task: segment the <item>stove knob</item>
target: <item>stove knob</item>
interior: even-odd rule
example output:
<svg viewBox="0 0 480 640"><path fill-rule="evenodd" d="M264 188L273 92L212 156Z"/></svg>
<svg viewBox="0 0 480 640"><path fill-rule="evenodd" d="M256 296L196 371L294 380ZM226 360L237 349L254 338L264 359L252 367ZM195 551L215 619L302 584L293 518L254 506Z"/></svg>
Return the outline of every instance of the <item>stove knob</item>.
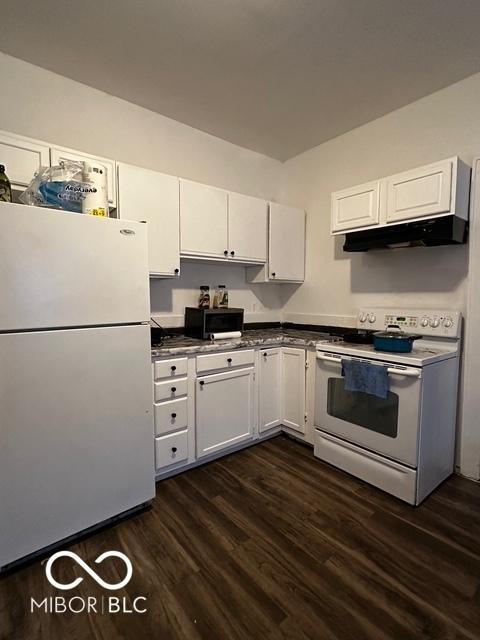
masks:
<svg viewBox="0 0 480 640"><path fill-rule="evenodd" d="M369 315L368 319L370 323L374 323L376 321L376 317L373 313Z"/></svg>
<svg viewBox="0 0 480 640"><path fill-rule="evenodd" d="M438 327L440 323L438 319L439 318L431 318L429 322L431 328L436 328Z"/></svg>
<svg viewBox="0 0 480 640"><path fill-rule="evenodd" d="M425 316L421 319L420 323L422 327L427 327L429 323L429 318Z"/></svg>
<svg viewBox="0 0 480 640"><path fill-rule="evenodd" d="M453 322L452 318L448 317L446 317L443 321L443 325L445 328L449 328L453 326Z"/></svg>
<svg viewBox="0 0 480 640"><path fill-rule="evenodd" d="M367 313L366 315L363 311L359 316L359 320L361 323L365 323L367 319Z"/></svg>

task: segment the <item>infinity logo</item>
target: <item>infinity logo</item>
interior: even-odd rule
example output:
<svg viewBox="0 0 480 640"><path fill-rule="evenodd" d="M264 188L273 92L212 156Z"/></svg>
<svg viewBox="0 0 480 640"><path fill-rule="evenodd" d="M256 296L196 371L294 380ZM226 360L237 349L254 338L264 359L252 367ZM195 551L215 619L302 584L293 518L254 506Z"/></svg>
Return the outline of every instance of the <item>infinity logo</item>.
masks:
<svg viewBox="0 0 480 640"><path fill-rule="evenodd" d="M59 551L50 557L46 565L45 571L48 581L55 587L62 590L67 590L72 589L79 585L84 580L81 576L67 584L63 584L54 579L51 572L52 567L56 560L61 557L70 557L78 564L101 586L105 589L112 590L116 590L125 586L130 580L132 576L133 570L131 562L126 555L118 551L108 551L103 553L94 560L97 565L107 558L115 556L122 559L126 566L127 570L125 578L118 583L111 584L106 582L94 571L76 554L70 551Z"/></svg>

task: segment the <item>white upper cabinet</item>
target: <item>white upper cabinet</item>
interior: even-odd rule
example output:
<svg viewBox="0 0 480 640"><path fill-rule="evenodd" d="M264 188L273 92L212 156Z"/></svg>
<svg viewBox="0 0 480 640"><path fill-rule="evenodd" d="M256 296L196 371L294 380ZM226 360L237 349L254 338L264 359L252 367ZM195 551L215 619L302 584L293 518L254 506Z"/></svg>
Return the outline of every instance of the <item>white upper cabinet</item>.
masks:
<svg viewBox="0 0 480 640"><path fill-rule="evenodd" d="M87 162L95 164L101 164L107 170L107 182L108 202L110 207L114 209L117 205L116 198L116 166L115 161L102 157L94 156L74 150L60 147L50 147L50 161L51 165L57 165L60 161L70 160L82 162Z"/></svg>
<svg viewBox="0 0 480 640"><path fill-rule="evenodd" d="M148 231L149 270L151 277L174 277L180 275L179 218L179 178L134 166L118 164L118 206L120 218L146 222Z"/></svg>
<svg viewBox="0 0 480 640"><path fill-rule="evenodd" d="M30 183L40 166L49 166L50 162L49 155L49 148L47 145L25 138L4 132L0 132L0 164L5 165L7 174L13 189L22 190Z"/></svg>
<svg viewBox="0 0 480 640"><path fill-rule="evenodd" d="M332 193L331 200L331 212L332 218L331 223L332 231L337 232L375 225L379 224L380 208L380 181L375 181Z"/></svg>
<svg viewBox="0 0 480 640"><path fill-rule="evenodd" d="M270 280L280 281L303 282L305 274L305 213L302 209L271 203L269 214L269 253L268 276Z"/></svg>
<svg viewBox="0 0 480 640"><path fill-rule="evenodd" d="M386 219L389 224L410 219L451 212L452 182L452 172L453 168L451 160L445 161L408 171L386 178L387 201L386 206Z"/></svg>
<svg viewBox="0 0 480 640"><path fill-rule="evenodd" d="M451 215L467 220L468 214L471 169L456 156L448 159L390 176L365 184L332 193L331 200L331 234L336 234L406 222Z"/></svg>
<svg viewBox="0 0 480 640"><path fill-rule="evenodd" d="M195 256L213 259L220 258L225 259L228 255L228 225L227 192L207 185L184 180L180 180L180 241L181 253L187 256Z"/></svg>
<svg viewBox="0 0 480 640"><path fill-rule="evenodd" d="M229 259L241 262L256 263L265 263L267 251L267 213L268 205L266 201L256 198L235 193L229 193L228 198L228 253Z"/></svg>

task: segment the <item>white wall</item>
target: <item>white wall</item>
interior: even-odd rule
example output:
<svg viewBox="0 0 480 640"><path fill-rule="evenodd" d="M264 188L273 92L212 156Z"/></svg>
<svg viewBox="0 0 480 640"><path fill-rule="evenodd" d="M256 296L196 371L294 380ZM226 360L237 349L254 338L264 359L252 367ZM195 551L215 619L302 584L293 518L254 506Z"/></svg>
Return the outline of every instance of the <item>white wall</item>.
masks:
<svg viewBox="0 0 480 640"><path fill-rule="evenodd" d="M410 249L370 254L347 254L342 251L343 236L335 239L330 236L330 195L333 191L457 154L470 165L474 156L480 154L480 73L310 150L285 163L285 181L281 200L307 208L307 259L305 284L296 290L285 290L283 298L287 319L294 317L298 322L305 313L304 321L314 321L318 315L354 315L357 308L363 305L396 305L465 308L465 282L468 266L468 246Z"/></svg>
<svg viewBox="0 0 480 640"><path fill-rule="evenodd" d="M347 254L342 251L342 237L333 239L330 235L330 195L333 191L457 154L471 166L474 157L480 155L480 73L458 83L303 153L286 163L281 200L307 208L307 222L306 283L298 289L283 290L284 319L300 322L326 322L325 316L330 316L333 323L340 319L334 316L353 316L359 306L380 305L423 307L442 307L460 309L466 316L469 339L468 350L463 360L464 383L459 405L457 462L465 475L478 479L480 475L480 432L478 426L478 399L472 391L475 386L476 364L480 359L480 342L477 337L478 317L468 317L467 300L467 281L469 264L478 268L478 255L468 254L473 246L480 247L480 232L478 228L467 246L406 249L370 254ZM344 317L339 324L349 324Z"/></svg>
<svg viewBox="0 0 480 640"><path fill-rule="evenodd" d="M245 269L240 266L223 267L218 265L182 261L181 270L182 276L177 280L166 280L162 282L151 281L151 305L153 317L163 325L172 327L184 325L183 316L185 306L197 306L200 286L204 284L209 285L211 289L210 294L213 299L214 288L220 284L226 284L229 292L229 306L245 308L245 321L250 322L277 321L281 319L281 312L279 298L280 285L260 284L247 284L245 280Z"/></svg>
<svg viewBox="0 0 480 640"><path fill-rule="evenodd" d="M280 162L232 144L183 124L17 59L0 53L0 75L2 82L0 97L0 128L12 132L148 168L268 199L276 199L283 167ZM173 316L170 323L168 316L162 320L167 324L178 324L178 318L186 304L195 304L198 284L228 284L231 288L231 306L244 306L247 311L267 312L259 315L258 320L280 317L280 287L276 285L263 285L264 293L258 286L244 285L245 271L240 267L182 265L182 275L179 280L169 281L154 280L151 285L152 311Z"/></svg>

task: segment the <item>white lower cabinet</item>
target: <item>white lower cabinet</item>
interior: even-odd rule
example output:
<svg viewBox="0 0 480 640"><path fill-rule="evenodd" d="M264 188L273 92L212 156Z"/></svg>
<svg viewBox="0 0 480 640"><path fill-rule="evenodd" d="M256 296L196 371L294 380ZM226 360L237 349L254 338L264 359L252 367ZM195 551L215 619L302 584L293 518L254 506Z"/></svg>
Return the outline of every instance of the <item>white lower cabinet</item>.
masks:
<svg viewBox="0 0 480 640"><path fill-rule="evenodd" d="M152 365L153 379L156 472L158 477L165 477L209 456L214 457L255 440L261 434L274 433L282 429L300 439L313 444L313 428L307 415L313 415L314 371L315 351L299 347L277 346L257 350L245 349L158 360Z"/></svg>
<svg viewBox="0 0 480 640"><path fill-rule="evenodd" d="M259 432L262 433L282 424L282 347L265 349L259 352L258 371L258 395L259 417Z"/></svg>
<svg viewBox="0 0 480 640"><path fill-rule="evenodd" d="M282 347L282 424L287 427L305 435L306 427L306 354L305 349L288 347Z"/></svg>
<svg viewBox="0 0 480 640"><path fill-rule="evenodd" d="M255 422L254 411L254 367L250 367L198 377L196 383L196 451L198 459L231 446L236 445L253 438Z"/></svg>

